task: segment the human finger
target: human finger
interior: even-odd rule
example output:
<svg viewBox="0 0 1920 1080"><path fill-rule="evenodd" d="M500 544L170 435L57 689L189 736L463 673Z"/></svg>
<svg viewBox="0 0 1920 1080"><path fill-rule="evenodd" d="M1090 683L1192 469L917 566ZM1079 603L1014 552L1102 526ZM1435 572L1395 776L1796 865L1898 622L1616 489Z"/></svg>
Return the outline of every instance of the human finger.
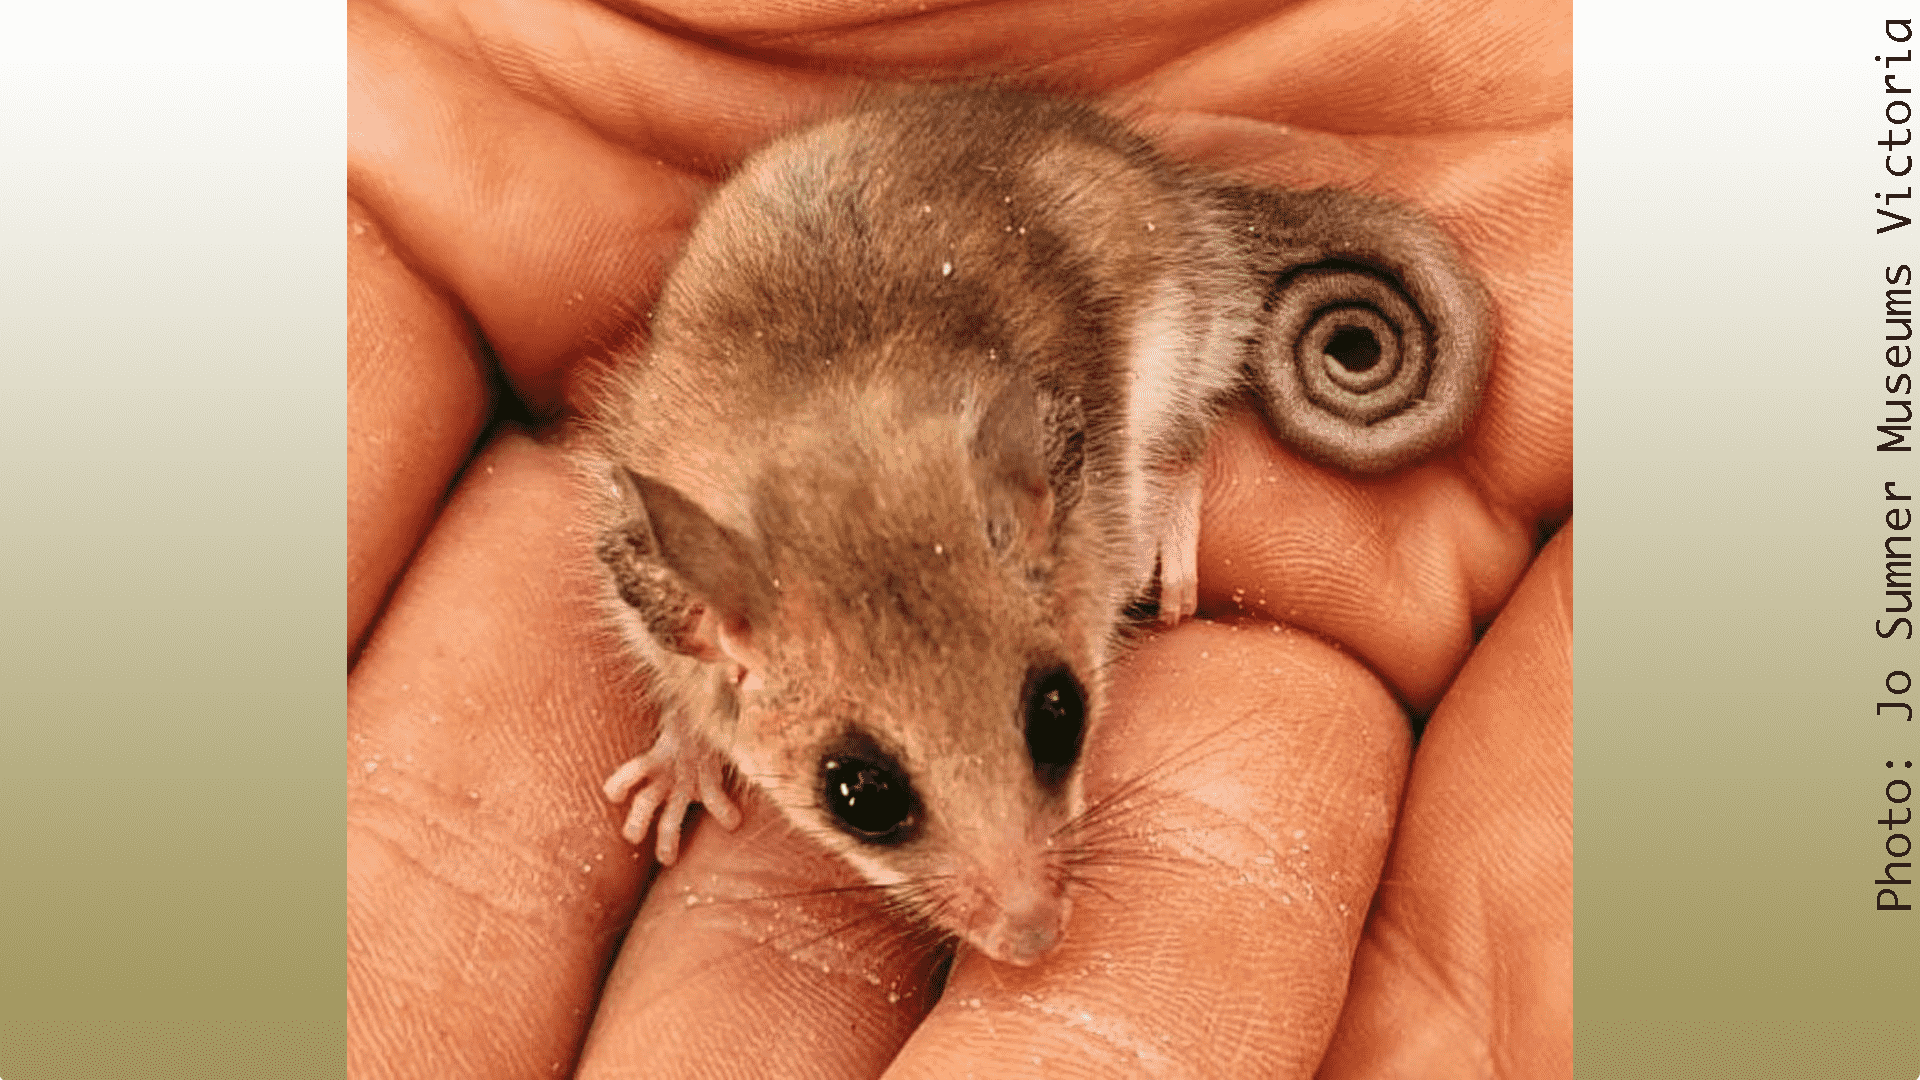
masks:
<svg viewBox="0 0 1920 1080"><path fill-rule="evenodd" d="M1548 544L1437 710L1416 756L1395 846L1355 962L1352 989L1321 1078L1465 1075L1502 1077L1566 1076L1572 1072L1572 921L1571 526Z"/></svg>
<svg viewBox="0 0 1920 1080"><path fill-rule="evenodd" d="M386 596L429 527L452 480L466 460L486 422L490 402L484 369L471 334L454 305L402 261L386 242L383 231L357 203L349 199L347 259L348 318L347 359L347 536L348 652L355 657Z"/></svg>
<svg viewBox="0 0 1920 1080"><path fill-rule="evenodd" d="M773 1076L831 1080L877 1077L926 1012L941 951L938 935L894 912L877 891L809 838L795 833L765 801L750 793L741 805L746 820L728 833L703 820L692 829L678 859L654 880L606 981L577 1075L595 1080L640 1076L736 1077Z"/></svg>
<svg viewBox="0 0 1920 1080"><path fill-rule="evenodd" d="M397 590L348 683L348 1069L363 1077L565 1075L586 1027L605 965L632 911L651 862L617 835L617 812L599 796L598 778L642 743L649 720L636 707L635 681L596 628L594 585L576 561L584 546L570 524L579 517L566 467L554 449L508 434L477 459Z"/></svg>

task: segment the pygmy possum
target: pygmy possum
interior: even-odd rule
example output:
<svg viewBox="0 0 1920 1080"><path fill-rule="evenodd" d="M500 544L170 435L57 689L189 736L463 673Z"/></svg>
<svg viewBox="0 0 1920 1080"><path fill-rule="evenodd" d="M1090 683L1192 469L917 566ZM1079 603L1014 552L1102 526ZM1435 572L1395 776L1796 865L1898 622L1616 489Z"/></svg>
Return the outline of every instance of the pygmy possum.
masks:
<svg viewBox="0 0 1920 1080"><path fill-rule="evenodd" d="M1070 916L1084 739L1107 705L1106 675L1139 606L1155 601L1164 623L1194 613L1201 457L1212 425L1234 400L1253 400L1281 441L1326 466L1368 476L1393 471L1448 447L1468 425L1485 378L1489 336L1486 300L1440 231L1409 210L1350 192L1261 190L1167 161L1130 126L1082 102L999 89L947 88L874 96L849 113L782 138L749 157L705 205L655 307L647 340L618 356L588 416L582 470L595 499L609 610L658 703L658 740L606 781L610 800L633 799L624 834L638 844L658 817L657 855L671 863L692 801L729 829L740 821L724 769L757 786L787 818L923 918L999 961L1032 965L1061 942Z"/></svg>

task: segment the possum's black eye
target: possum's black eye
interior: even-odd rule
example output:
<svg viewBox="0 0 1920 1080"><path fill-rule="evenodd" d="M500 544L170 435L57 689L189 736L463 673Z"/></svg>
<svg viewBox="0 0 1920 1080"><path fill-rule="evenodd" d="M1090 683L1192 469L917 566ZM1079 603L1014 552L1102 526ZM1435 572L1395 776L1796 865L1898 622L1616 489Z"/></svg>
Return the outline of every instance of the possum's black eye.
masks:
<svg viewBox="0 0 1920 1080"><path fill-rule="evenodd" d="M862 839L883 844L898 843L907 839L913 823L913 795L906 778L891 764L845 755L831 755L822 761L823 804L845 828Z"/></svg>
<svg viewBox="0 0 1920 1080"><path fill-rule="evenodd" d="M1030 678L1025 700L1025 738L1037 775L1045 786L1057 785L1066 778L1079 755L1085 724L1085 698L1080 684L1065 666L1040 671Z"/></svg>

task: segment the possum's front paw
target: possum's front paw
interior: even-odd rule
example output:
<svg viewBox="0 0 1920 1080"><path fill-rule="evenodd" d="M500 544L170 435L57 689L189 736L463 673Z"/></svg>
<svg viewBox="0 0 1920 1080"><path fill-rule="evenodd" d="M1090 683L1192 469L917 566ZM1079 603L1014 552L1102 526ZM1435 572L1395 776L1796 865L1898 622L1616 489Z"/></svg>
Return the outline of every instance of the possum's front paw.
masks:
<svg viewBox="0 0 1920 1080"><path fill-rule="evenodd" d="M656 851L659 862L670 866L677 857L683 825L690 803L700 802L718 823L730 831L738 826L742 816L726 787L724 777L725 760L709 748L676 735L671 724L665 724L651 749L621 765L604 783L603 790L608 800L617 804L632 796L632 804L622 832L628 842L639 845L658 813Z"/></svg>

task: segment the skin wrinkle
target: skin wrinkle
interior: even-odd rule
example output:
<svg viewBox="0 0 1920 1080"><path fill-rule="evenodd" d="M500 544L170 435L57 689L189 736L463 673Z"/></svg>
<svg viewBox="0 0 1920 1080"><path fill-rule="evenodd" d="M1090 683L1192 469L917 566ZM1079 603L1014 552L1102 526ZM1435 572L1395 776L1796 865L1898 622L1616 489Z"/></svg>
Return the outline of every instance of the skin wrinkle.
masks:
<svg viewBox="0 0 1920 1080"><path fill-rule="evenodd" d="M459 974L470 976L483 974L491 965L474 963L477 956L536 948L548 937L553 928L534 925L517 926L513 920L499 919L491 922L476 918L472 923L472 932L458 940L460 946L451 951L458 959L456 967ZM403 977L420 989L438 992L445 988L414 965L402 966L391 963L383 957L369 956L370 949L356 950L373 963L380 964L390 977ZM453 879L437 875L433 880L450 886L449 892L495 915L508 913L512 910L490 902L476 890L456 888ZM387 850L412 866L425 870L430 865L423 860L409 857L401 846L388 841ZM520 949L482 948L482 939L499 940L517 944ZM456 938L449 927L443 937Z"/></svg>
<svg viewBox="0 0 1920 1080"><path fill-rule="evenodd" d="M956 0L940 5L937 10L927 5L918 5L916 10L884 15L870 19L839 22L826 27L800 32L806 36L825 34L848 34L870 29L895 27L904 24L929 21L976 9L1002 6L1007 0ZM769 38L764 40L783 40L780 38Z"/></svg>
<svg viewBox="0 0 1920 1080"><path fill-rule="evenodd" d="M711 42L650 34L604 5L577 0L545 0L537 4L438 4L425 0L385 0L389 5L447 25L440 39L449 49L484 63L508 89L527 103L560 110L585 128L641 157L650 157L703 181L719 180L743 148L763 141L794 121L796 111L816 111L845 96L853 85L844 77L792 68L744 57L730 59ZM680 119L682 98L703 113L724 116L728 122L693 125ZM557 17L574 31L559 35L547 27ZM685 88L697 80L707 90L693 100ZM555 78L554 68L569 72L572 78ZM457 35L464 39L464 48L445 39ZM534 35L549 39L542 47L531 42Z"/></svg>
<svg viewBox="0 0 1920 1080"><path fill-rule="evenodd" d="M508 833L506 844L485 835L497 829L497 822L461 830L450 828L446 819L434 820L424 812L416 812L410 799L368 790L364 784L351 795L354 803L384 803L389 811L375 820L385 823L385 828L365 823L355 824L356 831L383 841L451 893L465 896L503 913L530 914L546 911L544 904L532 898L549 892L547 884L524 887L512 895L518 903L505 904L506 897L476 891L467 872L478 866L494 868L507 859L517 873L503 876L531 883L556 861L551 854L518 842ZM397 821L413 823L410 828L396 828ZM441 803L458 803L450 797ZM357 815L363 823L368 815Z"/></svg>
<svg viewBox="0 0 1920 1080"><path fill-rule="evenodd" d="M729 53L795 66L836 66L853 73L882 78L918 76L917 68L963 66L970 75L1023 74L1030 81L1050 69L1066 68L1084 74L1096 69L1103 51L1135 54L1152 51L1090 81L1103 87L1137 79L1183 53L1262 15L1263 4L1229 3L1185 22L1207 28L1161 44L1171 27L1145 18L1142 26L1116 27L1134 7L1120 2L1103 5L1115 17L1102 19L1090 4L1074 0L1053 4L1055 10L1030 18L1033 28L1051 28L1074 24L1081 32L1055 31L1056 55L1007 68L1003 51L988 45L957 53L958 40L968 26L1010 5L1006 0L969 0L932 9L927 6L871 19L821 23L804 20L784 30L763 29L764 12L756 11L754 21L729 23L715 18L711 4L699 9L708 29L696 30L691 22L659 14L660 8L635 9L653 12L656 24L684 27L683 36ZM917 30L925 43L919 49L907 48L882 59L874 57L885 48L874 44L889 35L904 38Z"/></svg>
<svg viewBox="0 0 1920 1080"><path fill-rule="evenodd" d="M487 930L492 939L512 943L514 947L488 949L487 957L537 952L543 943L565 927L565 919L551 904L554 882L538 879L541 872L552 868L524 858L523 875L512 875L522 882L511 903L506 903L496 887L499 876L491 876L484 887L471 881L472 875L447 868L448 861L437 851L427 855L410 846L406 839L358 826L353 833L361 842L378 841L395 859L413 869L415 880L435 887L438 894L464 901L480 910L449 926L471 925L475 941ZM460 975L482 976L492 965L474 965L475 950L471 947L461 950ZM584 908L619 912L625 905L598 898L589 898ZM366 960L391 969L391 963L383 955L365 954ZM614 921L600 931L609 936L617 934L619 922Z"/></svg>
<svg viewBox="0 0 1920 1080"><path fill-rule="evenodd" d="M1239 102L1260 101L1267 106L1260 114L1234 109L1235 114L1346 136L1375 135L1382 130L1378 123L1326 124L1324 102L1338 98L1351 112L1390 116L1391 131L1423 135L1523 131L1550 124L1570 110L1569 96L1542 102L1533 113L1513 114L1503 120L1462 117L1422 117L1421 110L1450 96L1437 90L1419 97L1410 109L1397 107L1399 90L1381 91L1381 81L1369 77L1374 50L1360 37L1344 54L1322 50L1302 54L1297 41L1314 37L1297 33L1293 23L1314 17L1329 4L1302 4L1184 56L1181 63L1168 65L1161 77L1168 86L1196 99L1202 112L1216 93ZM1393 64L1395 70L1410 67L1424 77L1434 70L1473 70L1475 65L1463 58L1426 57L1417 65ZM1435 28L1436 36L1457 41L1476 37L1453 13L1448 25ZM1245 65L1236 69L1265 88L1256 89L1218 69L1236 67L1238 61ZM1288 106L1323 117L1319 124L1301 124ZM1290 96L1285 87L1295 83L1307 83L1313 88L1305 98ZM1509 24L1509 17L1496 17L1493 28L1496 32ZM1558 74L1564 76L1572 61L1569 51ZM1490 40L1482 37L1481 52L1490 51ZM1160 92L1149 80L1142 92ZM1329 80L1319 73L1327 71L1339 72ZM1189 83L1181 80L1188 72L1194 73ZM1518 101L1524 94L1509 94Z"/></svg>
<svg viewBox="0 0 1920 1080"><path fill-rule="evenodd" d="M387 1033L389 1038L404 1045L430 1044L444 1040L416 1038L437 1031L419 1010L408 1008L392 994L395 979L401 980L401 985L419 987L425 1001L445 1000L449 991L492 1021L482 1026L492 1032L527 1025L532 1019L503 1001L496 1002L485 996L474 997L461 993L459 982L450 987L444 977L436 979L422 965L401 965L391 953L375 948L354 930L351 918L349 922L349 978L352 983L378 985L379 993L364 990L349 997L364 1009L370 1006L393 1021L416 1029L416 1037L408 1037L403 1031ZM463 958L454 974L465 975L477 972L471 962L471 944L464 947L457 945L448 952ZM546 936L532 926L526 927L521 940ZM468 936L468 942L478 937L486 923L473 919L474 933ZM439 924L435 929L446 930L463 923L449 920ZM356 1021L354 1030L362 1030L366 1024ZM375 1060L387 1060L388 1054L376 1055ZM372 973L377 970L381 974L376 984ZM405 1053L394 1054L394 1058L404 1060ZM355 1068L351 1074L360 1076L363 1070Z"/></svg>

